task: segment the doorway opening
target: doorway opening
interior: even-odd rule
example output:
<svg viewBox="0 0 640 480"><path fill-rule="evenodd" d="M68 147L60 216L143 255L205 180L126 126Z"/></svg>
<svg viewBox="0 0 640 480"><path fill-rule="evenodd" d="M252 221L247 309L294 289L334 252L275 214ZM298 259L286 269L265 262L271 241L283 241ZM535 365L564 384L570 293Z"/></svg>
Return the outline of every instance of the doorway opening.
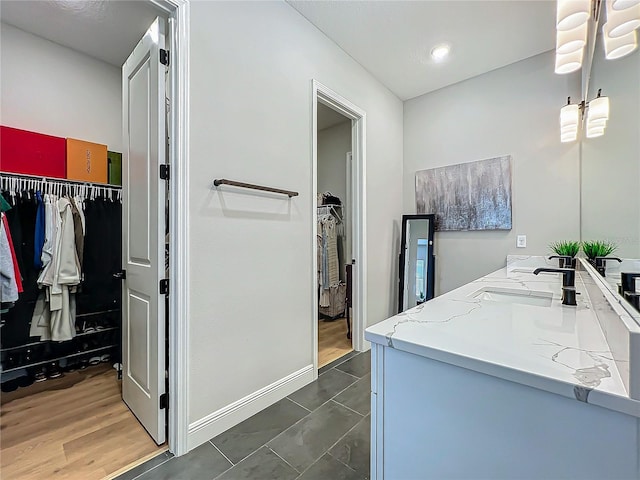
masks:
<svg viewBox="0 0 640 480"><path fill-rule="evenodd" d="M313 263L316 268L313 282L314 362L316 370L355 350L362 351L364 347L364 294L366 286L365 263L364 217L365 151L364 145L365 113L352 103L318 82L312 81L313 101L313 166L312 170L314 199L313 206Z"/></svg>
<svg viewBox="0 0 640 480"><path fill-rule="evenodd" d="M185 193L182 186L185 135L175 133L184 126L184 92L179 87L185 79L176 65L187 60L181 51L185 13L181 0L144 2L112 2L104 16L112 21L130 13L139 20L158 17L147 30L131 32L133 22L124 21L117 32L131 38L131 57L147 39L154 45L134 68L145 77L135 85L127 85L120 68L126 58L114 62L95 56L72 43L80 37L63 35L65 14L47 11L57 6L38 2L15 2L10 12L3 10L3 31L13 42L3 46L8 50L19 44L30 55L48 57L68 73L86 82L56 93L67 99L66 110L47 108L55 116L47 124L46 115L13 116L3 108L3 124L20 130L64 139L80 138L110 151L105 176L83 179L69 175L68 157L62 157L62 172L48 173L11 170L3 157L3 186L18 192L19 205L11 198L15 226L32 224L30 202L36 202L35 191L77 200L88 223L75 233L85 239L85 251L106 252L96 241L124 247L115 260L92 258L97 273L89 273L77 284L77 310L73 315L74 332L65 337L48 338L40 332L28 332L35 304L32 298L16 301L28 330L10 345L2 341L2 478L45 478L61 471L74 478L109 478L169 448L176 454L186 453L186 388L175 388L183 379L185 350L169 356L185 338L183 325L175 325L176 312L183 308L179 281L172 299L165 295L162 283L170 272L183 277L185 266L176 243L184 244L183 212L175 199ZM153 75L165 84L155 95L155 111L144 100L123 105L121 94L123 87L130 93L140 86L153 83ZM146 203L153 198L155 209L147 208L147 230L143 233L139 216L126 209L128 201L140 206L143 196ZM124 386L127 378L153 401L147 406L127 395ZM16 71L14 84L2 94L10 97L21 76L29 77L34 63L23 57L21 71ZM137 157L131 152L147 142L149 131L156 130L156 150ZM38 17L56 15L62 26L56 31L39 28ZM135 111L150 124L130 123L124 139L121 119ZM40 293L31 264L21 267L23 279L33 280L35 297ZM134 283L141 273L132 270L131 265L155 269L140 285ZM95 104L115 106L109 112L89 111L98 96L103 99ZM89 298L94 292L105 292L104 284L119 294L101 298ZM100 162L93 151L82 165L91 170ZM2 313L2 340L13 318ZM159 166L175 162L170 189L168 168L161 172ZM156 338L140 330L143 323L153 326ZM70 20L75 26L91 19L79 15ZM149 337L156 347L155 357L148 355ZM135 98L147 100L151 97L137 89ZM98 33L87 25L73 30ZM149 225L153 225L158 235L148 237ZM40 455L25 455L37 445ZM96 235L96 226L111 236ZM155 310L143 308L153 302L159 307ZM22 256L33 261L33 250ZM92 83L92 73L102 79ZM168 391L178 392L169 401ZM81 122L72 122L71 117L83 118ZM142 193L141 183L150 186ZM142 114L146 105L150 115ZM83 129L83 123L95 126ZM86 256L78 251L78 260Z"/></svg>
<svg viewBox="0 0 640 480"><path fill-rule="evenodd" d="M351 235L352 208L351 187L351 120L340 113L321 103L317 110L317 214L318 284L318 368L322 367L352 351L351 316L352 256Z"/></svg>

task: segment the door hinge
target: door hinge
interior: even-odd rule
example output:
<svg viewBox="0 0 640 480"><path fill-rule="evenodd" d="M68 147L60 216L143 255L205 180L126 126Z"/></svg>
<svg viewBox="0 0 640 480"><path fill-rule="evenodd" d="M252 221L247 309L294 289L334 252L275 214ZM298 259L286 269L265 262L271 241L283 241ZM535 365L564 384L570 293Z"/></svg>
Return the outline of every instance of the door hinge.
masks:
<svg viewBox="0 0 640 480"><path fill-rule="evenodd" d="M161 279L159 283L159 293L162 295L169 295L169 279Z"/></svg>
<svg viewBox="0 0 640 480"><path fill-rule="evenodd" d="M160 178L164 180L169 180L170 178L170 165L166 164L161 164L160 167Z"/></svg>
<svg viewBox="0 0 640 480"><path fill-rule="evenodd" d="M159 51L160 63L166 66L169 66L170 60L170 54L168 50L160 49Z"/></svg>
<svg viewBox="0 0 640 480"><path fill-rule="evenodd" d="M165 393L160 395L159 400L159 408L162 409L168 409L169 407L169 393Z"/></svg>

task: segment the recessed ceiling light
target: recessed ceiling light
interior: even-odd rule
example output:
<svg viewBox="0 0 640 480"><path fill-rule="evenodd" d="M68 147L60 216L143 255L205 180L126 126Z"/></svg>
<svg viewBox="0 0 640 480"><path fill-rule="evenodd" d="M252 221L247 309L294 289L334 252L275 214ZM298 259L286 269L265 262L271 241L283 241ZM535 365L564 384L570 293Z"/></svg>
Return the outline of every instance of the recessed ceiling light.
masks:
<svg viewBox="0 0 640 480"><path fill-rule="evenodd" d="M446 43L442 43L435 46L431 51L431 56L435 62L441 62L445 60L448 56L451 48L450 44Z"/></svg>

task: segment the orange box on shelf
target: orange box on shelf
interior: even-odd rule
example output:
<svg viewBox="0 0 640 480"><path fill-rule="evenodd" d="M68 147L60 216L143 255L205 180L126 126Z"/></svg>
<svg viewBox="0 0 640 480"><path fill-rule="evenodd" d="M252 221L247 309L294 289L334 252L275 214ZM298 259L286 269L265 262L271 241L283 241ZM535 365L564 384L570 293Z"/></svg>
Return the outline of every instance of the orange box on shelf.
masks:
<svg viewBox="0 0 640 480"><path fill-rule="evenodd" d="M107 146L75 139L67 138L66 149L67 158L66 165L67 179L98 183L107 183L108 179L107 156Z"/></svg>

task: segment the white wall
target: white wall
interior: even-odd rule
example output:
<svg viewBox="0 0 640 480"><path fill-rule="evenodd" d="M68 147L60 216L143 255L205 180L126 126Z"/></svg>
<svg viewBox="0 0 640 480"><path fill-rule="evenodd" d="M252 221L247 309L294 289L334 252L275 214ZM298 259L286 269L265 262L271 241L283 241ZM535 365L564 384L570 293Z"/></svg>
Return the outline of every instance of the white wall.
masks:
<svg viewBox="0 0 640 480"><path fill-rule="evenodd" d="M635 52L627 57L611 61L605 59L600 37L599 36L593 62L588 101L596 97L598 89L602 89L602 95L610 97L610 116L604 136L591 139L584 137L582 141L582 240L611 240L619 246L615 254L623 257L640 258L640 73L640 51Z"/></svg>
<svg viewBox="0 0 640 480"><path fill-rule="evenodd" d="M317 139L318 187L318 192L323 193L329 191L340 198L345 205L347 199L346 192L346 156L347 152L351 151L351 122L346 122L323 130L319 130Z"/></svg>
<svg viewBox="0 0 640 480"><path fill-rule="evenodd" d="M404 107L404 181L403 205L405 214L415 213L415 171L484 159L510 154L513 160L512 197L513 230L509 231L437 232L435 238L436 270L436 294L444 293L505 265L507 253L542 254L548 252L548 244L556 240L579 239L579 147L577 143L561 144L559 137L559 111L570 94L575 100L580 97L579 74L559 76L554 74L554 52L548 52L405 102ZM516 234L527 234L527 248L515 250Z"/></svg>
<svg viewBox="0 0 640 480"><path fill-rule="evenodd" d="M3 23L0 26L1 43L0 50L2 65L0 75L1 87L0 120L3 125L61 137L69 137L108 145L109 150L122 151L121 70L108 64Z"/></svg>
<svg viewBox="0 0 640 480"><path fill-rule="evenodd" d="M395 301L398 225L402 209L402 102L285 2L193 2L191 6L190 163L190 334L189 411L191 447L251 413L253 407L240 400L312 364L314 346L312 342L312 306L317 296L313 290L312 214L317 202L312 196L312 81L317 79L366 111L368 284L368 324L372 324L391 315ZM224 178L300 191L293 199L224 187L217 191L211 188L214 178ZM285 394L286 386L272 398ZM268 402L258 399L253 406Z"/></svg>

